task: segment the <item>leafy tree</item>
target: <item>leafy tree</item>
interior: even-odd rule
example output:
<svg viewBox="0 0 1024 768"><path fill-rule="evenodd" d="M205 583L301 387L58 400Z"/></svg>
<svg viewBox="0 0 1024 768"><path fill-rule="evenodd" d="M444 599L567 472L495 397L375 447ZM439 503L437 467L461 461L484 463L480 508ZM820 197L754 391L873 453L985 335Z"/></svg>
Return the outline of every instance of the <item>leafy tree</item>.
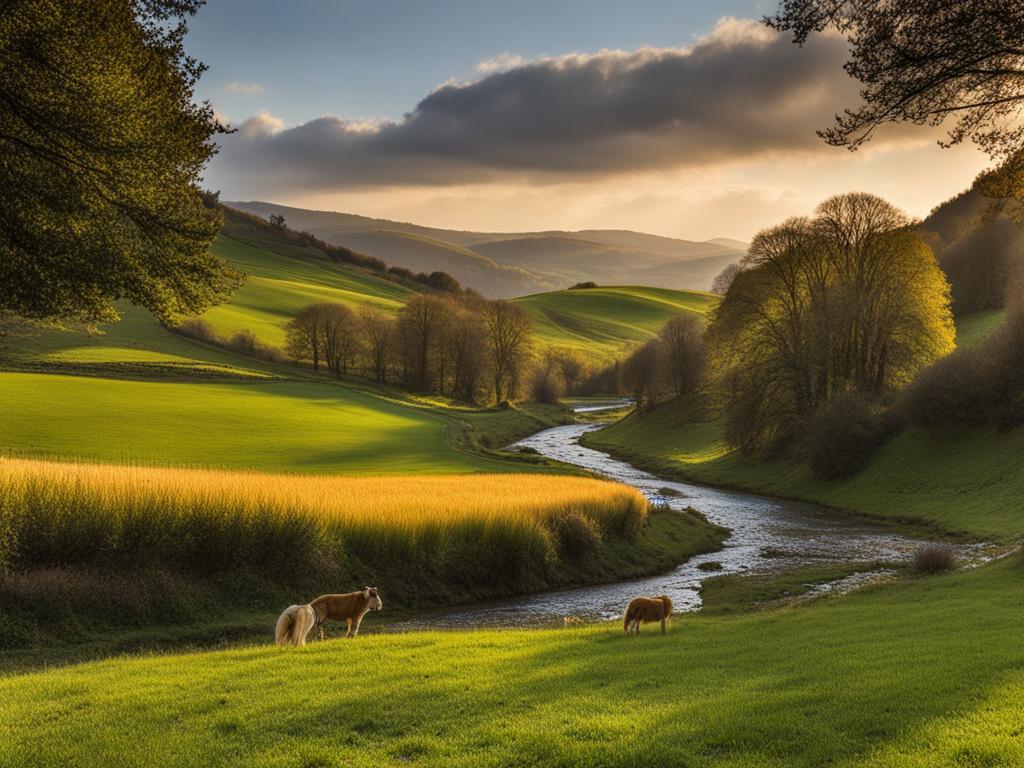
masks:
<svg viewBox="0 0 1024 768"><path fill-rule="evenodd" d="M286 229L286 220L283 214L271 214L268 220L271 226L276 229Z"/></svg>
<svg viewBox="0 0 1024 768"><path fill-rule="evenodd" d="M315 371L319 371L320 363L325 357L325 346L323 312L324 304L314 304L301 308L286 326L286 351L289 357L297 361L310 360Z"/></svg>
<svg viewBox="0 0 1024 768"><path fill-rule="evenodd" d="M903 214L882 199L867 194L846 194L823 201L813 219L795 218L755 236L741 272L715 312L708 334L712 374L730 442L749 451L764 451L793 436L809 416L838 395L850 391L874 395L906 385L918 370L953 350L954 332L949 305L949 287L933 255Z"/></svg>
<svg viewBox="0 0 1024 768"><path fill-rule="evenodd" d="M164 320L200 311L231 293L242 277L208 251L222 223L219 208L205 208L198 184L203 168L216 149L212 136L226 130L215 120L211 105L193 103L194 88L205 67L183 53L184 19L202 5L201 0L95 0L88 2L56 2L52 0L9 0L0 14L0 186L5 191L0 213L0 308L33 319L72 319L93 323L117 319L113 301L127 298Z"/></svg>
<svg viewBox="0 0 1024 768"><path fill-rule="evenodd" d="M829 144L855 148L869 140L880 125L894 121L937 126L950 116L956 119L948 134L947 146L971 139L1002 164L999 172L988 175L986 187L991 196L1024 198L1024 125L1019 118L1024 102L1024 4L1017 0L819 0L782 0L777 14L765 21L776 29L792 32L795 42L802 44L811 33L834 29L848 37L851 53L844 69L863 84L862 105L838 117L835 127L819 132Z"/></svg>

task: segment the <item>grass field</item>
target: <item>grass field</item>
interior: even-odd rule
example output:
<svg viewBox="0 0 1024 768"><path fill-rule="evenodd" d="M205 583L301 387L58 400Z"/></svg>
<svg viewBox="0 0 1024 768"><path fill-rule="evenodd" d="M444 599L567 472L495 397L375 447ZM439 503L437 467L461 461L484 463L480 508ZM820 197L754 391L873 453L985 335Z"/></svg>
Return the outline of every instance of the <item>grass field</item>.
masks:
<svg viewBox="0 0 1024 768"><path fill-rule="evenodd" d="M228 336L239 330L251 330L263 343L282 348L284 342L284 327L298 309L311 303L332 302L354 307L369 304L385 311L396 311L411 292L403 286L361 270L332 262L315 251L260 238L241 240L222 235L214 243L213 252L247 274L245 284L232 295L230 302L207 311L202 317L221 335Z"/></svg>
<svg viewBox="0 0 1024 768"><path fill-rule="evenodd" d="M120 659L0 678L0 763L6 766L131 765L374 766L395 763L456 766L614 766L671 765L796 768L804 766L1014 766L1024 762L1021 703L1024 698L1024 571L1018 563L1004 562L973 572L917 580L799 607L727 617L694 615L676 618L667 637L649 631L626 640L616 624L566 630L461 632L366 636L354 642L332 641L293 651L266 646L207 653ZM372 632L375 615L364 626Z"/></svg>
<svg viewBox="0 0 1024 768"><path fill-rule="evenodd" d="M25 373L0 373L0 421L4 426L1 448L17 455L117 462L260 469L309 473L374 474L499 471L506 465L456 449L448 436L450 421L435 413L408 407L357 389L309 381L231 381L212 383L131 380Z"/></svg>
<svg viewBox="0 0 1024 768"><path fill-rule="evenodd" d="M939 437L914 429L905 430L880 450L863 471L845 481L829 482L815 479L805 467L785 461L749 461L727 448L716 423L679 420L665 407L645 415L634 415L583 438L587 445L625 459L664 476L802 499L890 519L930 524L949 532L963 532L984 538L1011 539L1024 535L1024 517L1019 500L1024 498L1024 428L1001 434L992 429L965 430Z"/></svg>
<svg viewBox="0 0 1024 768"><path fill-rule="evenodd" d="M1004 309L977 312L961 317L956 318L957 346L972 346L984 338L1004 321L1006 314Z"/></svg>
<svg viewBox="0 0 1024 768"><path fill-rule="evenodd" d="M540 344L573 349L609 362L633 342L644 341L655 335L671 316L682 313L704 314L713 307L717 299L712 293L643 287L621 286L579 290L568 290L531 295L516 300L530 312L535 322L535 334Z"/></svg>

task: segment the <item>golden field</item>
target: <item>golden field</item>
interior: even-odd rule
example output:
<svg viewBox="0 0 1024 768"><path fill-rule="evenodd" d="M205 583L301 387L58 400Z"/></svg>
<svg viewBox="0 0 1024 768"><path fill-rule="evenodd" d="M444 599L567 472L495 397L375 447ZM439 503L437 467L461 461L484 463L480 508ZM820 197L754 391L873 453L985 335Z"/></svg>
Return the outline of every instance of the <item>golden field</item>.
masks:
<svg viewBox="0 0 1024 768"><path fill-rule="evenodd" d="M530 474L364 477L316 477L207 470L85 464L0 458L0 570L19 571L35 568L72 567L132 569L154 568L199 575L247 568L278 576L310 571L384 579L399 572L407 580L413 573L464 586L493 582L511 586L545 568L565 552L584 552L605 536L633 537L646 520L647 504L641 493L621 485L588 478Z"/></svg>

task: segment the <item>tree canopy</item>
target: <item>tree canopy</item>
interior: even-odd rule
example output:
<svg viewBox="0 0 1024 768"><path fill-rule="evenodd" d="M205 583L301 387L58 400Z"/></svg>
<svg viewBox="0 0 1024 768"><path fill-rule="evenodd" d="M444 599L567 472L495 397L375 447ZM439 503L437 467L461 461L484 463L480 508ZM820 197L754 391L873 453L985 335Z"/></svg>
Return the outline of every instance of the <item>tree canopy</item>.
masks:
<svg viewBox="0 0 1024 768"><path fill-rule="evenodd" d="M937 126L950 117L955 118L946 145L972 139L1002 166L986 179L991 195L1024 199L1024 37L1024 4L1017 0L837 0L782 0L777 14L765 20L772 28L792 32L795 42L802 44L811 33L834 29L847 37L851 48L845 71L862 83L863 104L837 117L836 126L819 132L829 144L855 148L868 141L879 126L892 121Z"/></svg>
<svg viewBox="0 0 1024 768"><path fill-rule="evenodd" d="M10 0L0 15L0 185L5 192L0 212L0 310L35 319L79 320L91 323L116 319L115 300L128 299L166 321L182 313L196 313L224 297L239 284L241 277L208 251L222 223L218 207L205 207L199 186L201 171L215 151L214 134L226 130L215 120L211 105L194 103L194 88L204 66L183 53L184 19L202 5L200 0L92 0L86 3L46 0Z"/></svg>
<svg viewBox="0 0 1024 768"><path fill-rule="evenodd" d="M843 392L876 394L905 386L919 369L953 350L955 335L949 303L949 287L930 250L902 213L880 198L860 192L830 198L819 206L813 218L794 218L755 236L742 267L716 311L708 335L714 392L718 393L729 441L753 452L770 448L791 437L806 418Z"/></svg>

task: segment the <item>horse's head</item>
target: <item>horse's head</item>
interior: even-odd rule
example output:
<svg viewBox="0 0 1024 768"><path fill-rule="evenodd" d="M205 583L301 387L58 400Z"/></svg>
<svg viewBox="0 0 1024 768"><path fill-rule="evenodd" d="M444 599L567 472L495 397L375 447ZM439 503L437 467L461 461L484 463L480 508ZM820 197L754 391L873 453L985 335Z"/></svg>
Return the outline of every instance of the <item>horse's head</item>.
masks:
<svg viewBox="0 0 1024 768"><path fill-rule="evenodd" d="M373 611L378 611L382 609L382 601L379 595L378 589L375 587L364 587L364 594L369 598L368 610Z"/></svg>

